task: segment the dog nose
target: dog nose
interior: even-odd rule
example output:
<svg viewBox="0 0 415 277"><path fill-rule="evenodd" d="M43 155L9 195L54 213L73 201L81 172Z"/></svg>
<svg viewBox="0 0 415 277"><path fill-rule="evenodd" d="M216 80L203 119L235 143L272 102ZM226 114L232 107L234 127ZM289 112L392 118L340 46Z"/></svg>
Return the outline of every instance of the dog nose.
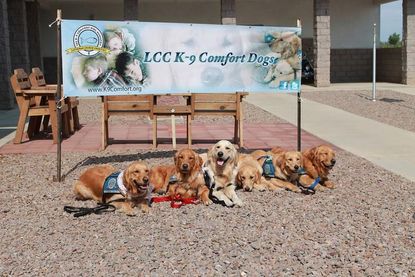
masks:
<svg viewBox="0 0 415 277"><path fill-rule="evenodd" d="M335 165L336 161L335 159L332 159L331 162L332 165Z"/></svg>
<svg viewBox="0 0 415 277"><path fill-rule="evenodd" d="M189 167L188 164L183 164L182 167L183 169L187 169Z"/></svg>
<svg viewBox="0 0 415 277"><path fill-rule="evenodd" d="M143 180L144 183L148 183L149 180L148 177L144 177Z"/></svg>
<svg viewBox="0 0 415 277"><path fill-rule="evenodd" d="M295 170L298 170L299 168L298 164L297 166L296 164L294 167Z"/></svg>
<svg viewBox="0 0 415 277"><path fill-rule="evenodd" d="M222 157L223 156L223 152L221 151L219 152L218 153L218 157Z"/></svg>

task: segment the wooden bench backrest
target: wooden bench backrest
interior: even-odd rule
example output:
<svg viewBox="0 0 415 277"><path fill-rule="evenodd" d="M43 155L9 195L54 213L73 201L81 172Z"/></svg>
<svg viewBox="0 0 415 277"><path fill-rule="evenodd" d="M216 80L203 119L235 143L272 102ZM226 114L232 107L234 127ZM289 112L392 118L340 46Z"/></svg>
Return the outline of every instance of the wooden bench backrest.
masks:
<svg viewBox="0 0 415 277"><path fill-rule="evenodd" d="M152 119L153 107L153 99L152 95L125 95L121 96L104 96L103 99L104 104L104 108L108 114L108 116L112 114L132 114L130 113L139 114L148 114Z"/></svg>
<svg viewBox="0 0 415 277"><path fill-rule="evenodd" d="M23 69L19 68L14 70L14 74L10 77L10 83L15 95L17 104L19 104L18 105L20 109L23 101L24 101L23 97L22 90L29 89L31 89L31 84L29 80L29 78L27 74ZM30 106L36 105L35 99L33 97L30 101Z"/></svg>
<svg viewBox="0 0 415 277"><path fill-rule="evenodd" d="M193 93L192 96L192 105L193 115L223 115L225 114L238 116L240 106L241 98L238 93L214 93L210 94L200 93Z"/></svg>
<svg viewBox="0 0 415 277"><path fill-rule="evenodd" d="M41 87L46 86L46 83L44 75L40 68L36 67L31 69L33 70L29 76L30 81L33 87Z"/></svg>

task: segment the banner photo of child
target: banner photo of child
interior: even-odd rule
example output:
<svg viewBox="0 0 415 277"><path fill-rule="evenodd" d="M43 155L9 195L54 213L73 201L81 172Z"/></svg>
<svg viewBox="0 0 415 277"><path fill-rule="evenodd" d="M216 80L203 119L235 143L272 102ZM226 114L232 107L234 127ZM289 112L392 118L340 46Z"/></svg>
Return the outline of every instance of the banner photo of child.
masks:
<svg viewBox="0 0 415 277"><path fill-rule="evenodd" d="M298 92L301 88L301 28L291 27L255 26L141 22L62 20L63 83L66 96L83 96L181 93L186 92L199 93L212 93L241 91L252 92Z"/></svg>

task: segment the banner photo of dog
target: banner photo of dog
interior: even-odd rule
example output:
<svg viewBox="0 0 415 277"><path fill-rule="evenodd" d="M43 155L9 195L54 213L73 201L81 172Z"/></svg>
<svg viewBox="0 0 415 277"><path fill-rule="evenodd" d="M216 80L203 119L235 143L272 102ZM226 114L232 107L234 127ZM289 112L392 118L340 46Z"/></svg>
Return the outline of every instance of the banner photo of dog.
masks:
<svg viewBox="0 0 415 277"><path fill-rule="evenodd" d="M298 92L301 88L301 62L302 58L301 41L301 28L291 27L219 25L203 24L160 23L120 21L62 20L62 54L63 84L65 96L95 96L140 94L191 93L256 92Z"/></svg>

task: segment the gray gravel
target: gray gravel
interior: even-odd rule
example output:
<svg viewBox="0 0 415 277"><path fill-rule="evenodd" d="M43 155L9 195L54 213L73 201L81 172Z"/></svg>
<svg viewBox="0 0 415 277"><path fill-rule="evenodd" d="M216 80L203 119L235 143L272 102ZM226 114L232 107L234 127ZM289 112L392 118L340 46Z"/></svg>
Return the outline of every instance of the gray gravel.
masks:
<svg viewBox="0 0 415 277"><path fill-rule="evenodd" d="M172 210L167 203L154 204L149 214L131 218L119 213L91 215L77 219L63 211L63 205L94 206L92 202L75 201L72 192L72 183L88 167L108 162L121 170L132 161L144 158L151 165L172 162L173 151L160 151L112 152L108 150L97 153L64 153L62 170L66 177L63 183L56 183L51 180L56 168L54 154L34 155L0 155L0 174L3 178L0 188L0 248L0 275L57 276L116 276L120 275L167 276L289 276L415 276L415 183L382 169L363 159L341 150L337 152L338 162L331 175L338 188L307 196L286 191L270 192L237 192L245 205L241 208L226 208L219 205L191 205ZM270 120L280 120L263 111L256 112L253 108L252 120L263 120L259 114ZM94 110L81 111L81 120L92 119Z"/></svg>
<svg viewBox="0 0 415 277"><path fill-rule="evenodd" d="M303 92L301 97L334 107L368 118L393 126L410 131L415 132L415 95L411 95L389 90L380 90L376 92L376 97L377 101L373 102L372 100L372 91L340 91L312 92Z"/></svg>

